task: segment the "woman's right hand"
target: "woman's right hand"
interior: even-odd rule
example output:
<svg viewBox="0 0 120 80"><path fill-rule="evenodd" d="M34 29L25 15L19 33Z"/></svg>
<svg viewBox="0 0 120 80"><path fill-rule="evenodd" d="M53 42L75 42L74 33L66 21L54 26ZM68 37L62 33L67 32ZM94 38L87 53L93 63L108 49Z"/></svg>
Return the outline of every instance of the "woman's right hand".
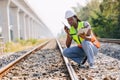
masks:
<svg viewBox="0 0 120 80"><path fill-rule="evenodd" d="M69 34L69 28L66 26L64 26L64 29L67 34Z"/></svg>
<svg viewBox="0 0 120 80"><path fill-rule="evenodd" d="M67 35L66 44L67 48L69 48L71 44L72 40L72 39L69 33L69 28L66 26L64 26L64 31L65 31Z"/></svg>

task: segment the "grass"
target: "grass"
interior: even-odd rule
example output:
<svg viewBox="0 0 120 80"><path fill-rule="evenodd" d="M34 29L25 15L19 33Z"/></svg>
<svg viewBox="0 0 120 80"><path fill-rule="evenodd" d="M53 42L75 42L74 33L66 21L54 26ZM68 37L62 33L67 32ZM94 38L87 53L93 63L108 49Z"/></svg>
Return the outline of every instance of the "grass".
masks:
<svg viewBox="0 0 120 80"><path fill-rule="evenodd" d="M26 40L18 40L15 42L7 42L5 45L4 53L5 52L6 53L11 52L15 52L23 50L31 47L39 44L47 40L48 39L39 39L41 40L35 39L30 39Z"/></svg>

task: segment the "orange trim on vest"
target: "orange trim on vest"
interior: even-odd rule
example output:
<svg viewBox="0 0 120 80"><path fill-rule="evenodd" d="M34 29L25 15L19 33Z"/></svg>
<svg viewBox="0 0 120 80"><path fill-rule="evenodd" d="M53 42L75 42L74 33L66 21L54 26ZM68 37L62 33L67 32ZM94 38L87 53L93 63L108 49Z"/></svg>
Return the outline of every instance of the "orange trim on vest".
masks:
<svg viewBox="0 0 120 80"><path fill-rule="evenodd" d="M92 33L92 35L91 42L98 48L100 48L100 43L97 39L95 35Z"/></svg>

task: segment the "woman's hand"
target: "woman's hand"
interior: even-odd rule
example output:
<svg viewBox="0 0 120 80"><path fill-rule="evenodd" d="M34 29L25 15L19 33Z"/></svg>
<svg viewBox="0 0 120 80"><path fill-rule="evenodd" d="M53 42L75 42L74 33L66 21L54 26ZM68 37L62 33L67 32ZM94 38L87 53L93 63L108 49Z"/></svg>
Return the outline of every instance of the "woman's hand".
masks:
<svg viewBox="0 0 120 80"><path fill-rule="evenodd" d="M80 34L79 36L84 39L87 40L91 41L91 37L86 35L87 34Z"/></svg>
<svg viewBox="0 0 120 80"><path fill-rule="evenodd" d="M86 36L84 32L83 34L79 34L80 37L84 39L86 38Z"/></svg>
<svg viewBox="0 0 120 80"><path fill-rule="evenodd" d="M67 34L69 34L69 28L66 26L64 26L64 29Z"/></svg>

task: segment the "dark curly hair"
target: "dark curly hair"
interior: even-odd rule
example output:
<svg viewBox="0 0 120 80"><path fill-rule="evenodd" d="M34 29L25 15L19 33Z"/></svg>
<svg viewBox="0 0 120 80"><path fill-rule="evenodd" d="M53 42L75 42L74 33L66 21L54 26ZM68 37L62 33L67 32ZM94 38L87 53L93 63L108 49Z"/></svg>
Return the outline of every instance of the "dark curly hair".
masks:
<svg viewBox="0 0 120 80"><path fill-rule="evenodd" d="M81 22L81 21L76 15L72 16L75 17L77 20L77 22Z"/></svg>

